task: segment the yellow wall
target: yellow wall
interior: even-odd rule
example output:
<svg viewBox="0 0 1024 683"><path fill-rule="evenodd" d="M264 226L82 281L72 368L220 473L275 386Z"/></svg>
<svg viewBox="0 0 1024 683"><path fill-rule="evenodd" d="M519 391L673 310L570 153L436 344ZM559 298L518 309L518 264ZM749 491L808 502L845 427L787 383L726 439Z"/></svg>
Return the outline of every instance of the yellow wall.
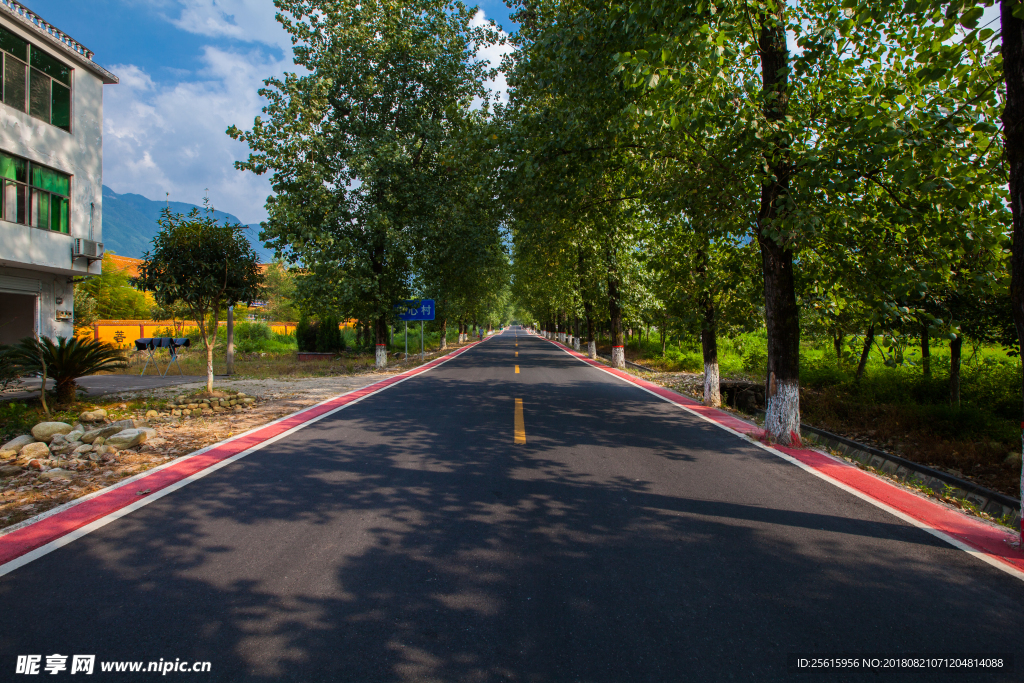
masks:
<svg viewBox="0 0 1024 683"><path fill-rule="evenodd" d="M199 328L194 322L130 320L99 320L91 326L80 329L76 335L82 338L90 338L111 344L119 348L134 347L134 343L137 339L159 336L168 336L165 330L174 329L172 336L182 337ZM275 334L291 335L295 333L297 322L273 322L268 324ZM349 320L338 325L342 329L352 327L355 321ZM221 326L226 324L221 320Z"/></svg>

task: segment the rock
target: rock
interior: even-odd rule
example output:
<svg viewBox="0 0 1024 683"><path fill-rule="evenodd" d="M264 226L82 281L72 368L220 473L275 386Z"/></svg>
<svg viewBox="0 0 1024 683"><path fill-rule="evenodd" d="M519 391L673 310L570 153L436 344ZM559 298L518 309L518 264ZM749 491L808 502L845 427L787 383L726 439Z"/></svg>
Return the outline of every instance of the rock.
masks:
<svg viewBox="0 0 1024 683"><path fill-rule="evenodd" d="M182 415L182 411L179 409L175 409L171 411L171 415L175 417L179 417Z"/></svg>
<svg viewBox="0 0 1024 683"><path fill-rule="evenodd" d="M23 471L21 467L14 465L5 465L0 467L0 477L8 477L15 476L19 474Z"/></svg>
<svg viewBox="0 0 1024 683"><path fill-rule="evenodd" d="M105 437L97 437L93 442L94 447L102 446L105 441Z"/></svg>
<svg viewBox="0 0 1024 683"><path fill-rule="evenodd" d="M8 460L13 459L17 457L18 451L16 450L0 450L0 460Z"/></svg>
<svg viewBox="0 0 1024 683"><path fill-rule="evenodd" d="M255 399L251 397L247 397L243 399L242 398L242 402L246 404L250 404L256 401L255 400Z"/></svg>
<svg viewBox="0 0 1024 683"><path fill-rule="evenodd" d="M127 429L107 438L104 445L118 449L123 449L130 448L145 442L148 436L146 431L138 429Z"/></svg>
<svg viewBox="0 0 1024 683"><path fill-rule="evenodd" d="M34 438L39 442L49 443L55 434L67 434L73 430L72 425L62 422L42 422L35 425L31 431Z"/></svg>
<svg viewBox="0 0 1024 683"><path fill-rule="evenodd" d="M79 418L81 422L86 423L102 422L106 416L104 411L85 411L80 414Z"/></svg>
<svg viewBox="0 0 1024 683"><path fill-rule="evenodd" d="M112 460L116 457L117 453L116 449L110 446L105 445L95 450L95 454L99 456L102 460L107 461Z"/></svg>
<svg viewBox="0 0 1024 683"><path fill-rule="evenodd" d="M112 425L107 425L107 426L85 432L80 440L85 443L95 443L96 440L100 438L106 438L121 431L125 428Z"/></svg>
<svg viewBox="0 0 1024 683"><path fill-rule="evenodd" d="M236 397L240 399L246 397L246 394L243 392L238 392L236 395Z"/></svg>
<svg viewBox="0 0 1024 683"><path fill-rule="evenodd" d="M71 442L63 441L58 444L55 439L50 445L50 451L55 454L64 455L72 453L74 450L83 445L83 442L79 441L75 441Z"/></svg>
<svg viewBox="0 0 1024 683"><path fill-rule="evenodd" d="M158 417L159 415L158 411L154 410L148 410L145 415L146 418Z"/></svg>
<svg viewBox="0 0 1024 683"><path fill-rule="evenodd" d="M189 409L185 409L181 411L182 416L189 417L191 416L192 412L193 411Z"/></svg>
<svg viewBox="0 0 1024 683"><path fill-rule="evenodd" d="M65 439L70 442L77 441L81 441L83 435L84 437L85 430L79 428L74 430L66 435L65 434Z"/></svg>
<svg viewBox="0 0 1024 683"><path fill-rule="evenodd" d="M1004 464L1008 467L1015 468L1020 468L1022 464L1022 454L1020 453L1010 452L1004 460Z"/></svg>
<svg viewBox="0 0 1024 683"><path fill-rule="evenodd" d="M37 458L48 458L50 455L50 451L48 445L42 442L34 442L23 447L19 453L19 459L26 460L31 460Z"/></svg>
<svg viewBox="0 0 1024 683"><path fill-rule="evenodd" d="M1 446L0 447L0 451L6 451L11 450L20 451L22 447L36 441L35 437L28 435L24 435L15 438Z"/></svg>
<svg viewBox="0 0 1024 683"><path fill-rule="evenodd" d="M27 463L27 468L39 471L45 470L46 466L41 459L36 458L31 460Z"/></svg>
<svg viewBox="0 0 1024 683"><path fill-rule="evenodd" d="M93 451L95 447L89 444L83 444L77 448L73 451L73 455L89 453Z"/></svg>
<svg viewBox="0 0 1024 683"><path fill-rule="evenodd" d="M232 411L236 413L238 413L242 412L242 407L239 405L237 405L233 407Z"/></svg>
<svg viewBox="0 0 1024 683"><path fill-rule="evenodd" d="M126 429L134 428L138 426L137 421L130 419L126 419L110 423L107 427L117 427L118 431Z"/></svg>
<svg viewBox="0 0 1024 683"><path fill-rule="evenodd" d="M59 468L54 468L41 473L38 478L47 481L62 479L64 480L73 478L73 472Z"/></svg>
<svg viewBox="0 0 1024 683"><path fill-rule="evenodd" d="M94 452L86 454L88 455L89 460L94 461L99 461L103 458L102 457L99 453L95 452Z"/></svg>

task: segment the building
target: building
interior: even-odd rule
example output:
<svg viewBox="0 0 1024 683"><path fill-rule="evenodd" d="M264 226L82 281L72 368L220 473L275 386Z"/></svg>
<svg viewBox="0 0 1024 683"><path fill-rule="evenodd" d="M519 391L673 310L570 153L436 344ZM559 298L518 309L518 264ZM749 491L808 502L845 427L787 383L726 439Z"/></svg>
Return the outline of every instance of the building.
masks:
<svg viewBox="0 0 1024 683"><path fill-rule="evenodd" d="M118 78L94 62L92 52L15 0L0 0L0 211L0 343L11 343L28 336L73 336L73 278L101 273L102 241L102 159L103 85L118 83Z"/></svg>

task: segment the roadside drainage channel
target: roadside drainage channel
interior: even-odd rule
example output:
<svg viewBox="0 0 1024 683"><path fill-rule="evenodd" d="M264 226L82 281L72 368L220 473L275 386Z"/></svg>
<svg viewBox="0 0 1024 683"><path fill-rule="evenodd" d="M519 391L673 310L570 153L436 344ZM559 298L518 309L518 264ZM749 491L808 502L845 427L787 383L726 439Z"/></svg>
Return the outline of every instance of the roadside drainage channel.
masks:
<svg viewBox="0 0 1024 683"><path fill-rule="evenodd" d="M647 372L658 372L651 368L626 360L625 359L625 364L629 367L635 368L635 369ZM610 365L611 364L611 360L610 356L606 356L598 354L598 358L606 363Z"/></svg>
<svg viewBox="0 0 1024 683"><path fill-rule="evenodd" d="M998 518L1009 518L1011 526L1019 527L1021 516L1021 504L1019 500L985 488L974 483L949 474L817 428L801 425L801 435L814 443L831 448L844 454L856 461L902 480L909 480L923 485L946 496L965 500L984 512Z"/></svg>

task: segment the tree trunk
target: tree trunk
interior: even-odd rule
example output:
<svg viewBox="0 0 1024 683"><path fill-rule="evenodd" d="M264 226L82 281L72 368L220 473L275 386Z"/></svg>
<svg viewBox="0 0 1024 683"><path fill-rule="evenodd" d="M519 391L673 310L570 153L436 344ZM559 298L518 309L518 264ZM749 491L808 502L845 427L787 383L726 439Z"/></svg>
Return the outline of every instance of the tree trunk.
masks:
<svg viewBox="0 0 1024 683"><path fill-rule="evenodd" d="M625 369L623 334L621 319L621 309L619 301L618 284L614 277L609 277L608 284L610 324L612 340L612 366L619 369Z"/></svg>
<svg viewBox="0 0 1024 683"><path fill-rule="evenodd" d="M440 333L439 350L443 350L447 349L447 341L446 337L447 327L447 319L443 318L441 321Z"/></svg>
<svg viewBox="0 0 1024 683"><path fill-rule="evenodd" d="M922 368L923 376L927 378L931 378L930 353L930 348L929 327L927 322L923 322L921 326L920 342L922 361Z"/></svg>
<svg viewBox="0 0 1024 683"><path fill-rule="evenodd" d="M355 329L355 345L357 349L362 347L363 341L363 327L360 321L356 320L354 325Z"/></svg>
<svg viewBox="0 0 1024 683"><path fill-rule="evenodd" d="M842 369L842 350L844 342L844 334L838 329L833 330L833 339L834 349L837 360L837 369Z"/></svg>
<svg viewBox="0 0 1024 683"><path fill-rule="evenodd" d="M873 343L874 333L874 325L870 325L866 332L861 355L855 375L855 378L858 382L862 377L865 371L866 365L870 354L870 350Z"/></svg>
<svg viewBox="0 0 1024 683"><path fill-rule="evenodd" d="M949 385L950 403L951 407L960 408L960 397L962 345L963 339L962 335L958 334L956 338L950 342L950 364Z"/></svg>
<svg viewBox="0 0 1024 683"><path fill-rule="evenodd" d="M1014 0L1000 0L1001 22L1001 48L1006 86L1006 99L1003 121L1005 140L1005 153L1009 168L1009 187L1013 229L1011 243L1011 271L1010 294L1012 313L1020 347L1024 350L1024 21L1012 16L1012 8L1018 3ZM1024 501L1024 462L1019 486L1021 498ZM1024 546L1024 514L1021 520L1021 545ZM1022 453L1024 453L1024 430L1022 430ZM1024 388L1024 373L1022 373L1022 388ZM1022 415L1022 427L1024 427L1024 415Z"/></svg>
<svg viewBox="0 0 1024 683"><path fill-rule="evenodd" d="M226 334L226 375L233 375L234 357L234 329L233 306L229 306L227 311Z"/></svg>
<svg viewBox="0 0 1024 683"><path fill-rule="evenodd" d="M68 378L55 383L56 402L58 406L69 406L74 403L76 395L76 384L74 379Z"/></svg>
<svg viewBox="0 0 1024 683"><path fill-rule="evenodd" d="M661 351L661 357L665 359L666 353L666 343L667 337L666 333L667 323L667 313L663 317L663 324L660 329L662 350Z"/></svg>
<svg viewBox="0 0 1024 683"><path fill-rule="evenodd" d="M208 340L206 341L207 357L207 392L210 394L213 390L214 373L213 368L213 343ZM216 328L213 333L216 334Z"/></svg>
<svg viewBox="0 0 1024 683"><path fill-rule="evenodd" d="M587 340L587 356L592 359L597 359L596 342L594 334L593 305L588 301L584 301L584 307L586 328Z"/></svg>
<svg viewBox="0 0 1024 683"><path fill-rule="evenodd" d="M47 367L42 348L37 339L37 352L39 355L39 359L41 370L40 401L42 407L45 415L49 418L50 416L50 411L46 399Z"/></svg>
<svg viewBox="0 0 1024 683"><path fill-rule="evenodd" d="M375 323L375 367L379 370L384 370L387 366L387 357L388 325L385 316L379 316Z"/></svg>
<svg viewBox="0 0 1024 683"><path fill-rule="evenodd" d="M768 360L768 378L765 429L769 438L785 445L799 442L800 423L799 400L799 312L796 301L792 248L779 234L780 204L786 200L790 168L787 142L783 137L768 136L764 155L769 172L762 185L760 207L757 219L757 236L762 255L764 281ZM761 28L759 41L765 117L772 122L782 122L786 117L788 106L788 55L784 18L785 3L778 3L771 12L760 15Z"/></svg>
<svg viewBox="0 0 1024 683"><path fill-rule="evenodd" d="M717 348L717 329L713 299L710 293L705 290L702 295L702 302L703 316L701 334L702 349L704 365L704 386L703 397L705 405L717 407L721 405L720 380L719 364Z"/></svg>

